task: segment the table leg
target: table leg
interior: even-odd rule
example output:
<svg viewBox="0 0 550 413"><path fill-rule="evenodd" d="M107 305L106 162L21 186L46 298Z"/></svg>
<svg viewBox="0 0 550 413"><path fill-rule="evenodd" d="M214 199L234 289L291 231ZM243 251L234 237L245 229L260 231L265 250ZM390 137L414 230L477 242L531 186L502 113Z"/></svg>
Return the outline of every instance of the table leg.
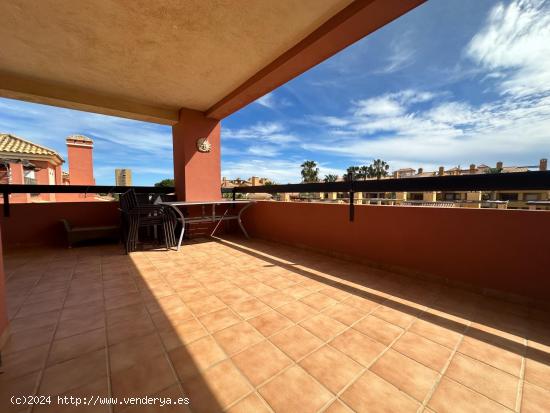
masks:
<svg viewBox="0 0 550 413"><path fill-rule="evenodd" d="M252 203L248 203L239 211L238 216L238 223L243 233L246 237L248 239L250 238L242 223L241 216L244 211L249 207L253 204Z"/></svg>
<svg viewBox="0 0 550 413"><path fill-rule="evenodd" d="M179 251L183 239L185 228L185 218L183 214L177 206L171 206L176 212L179 216L181 220L182 229L181 230L177 246L177 251Z"/></svg>

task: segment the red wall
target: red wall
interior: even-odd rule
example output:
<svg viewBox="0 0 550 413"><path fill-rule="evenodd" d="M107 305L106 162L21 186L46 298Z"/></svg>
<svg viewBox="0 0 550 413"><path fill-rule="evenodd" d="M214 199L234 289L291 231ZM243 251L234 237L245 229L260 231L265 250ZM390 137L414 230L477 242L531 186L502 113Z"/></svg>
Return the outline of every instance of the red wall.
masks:
<svg viewBox="0 0 550 413"><path fill-rule="evenodd" d="M68 220L71 225L80 226L114 225L119 223L118 202L60 202L55 203L44 203L10 204L10 217L0 216L0 226L5 249L21 246L40 245L65 245L65 234L59 220L63 218Z"/></svg>
<svg viewBox="0 0 550 413"><path fill-rule="evenodd" d="M484 209L377 206L355 206L355 222L349 222L349 209L348 205L304 203L259 202L248 209L243 216L244 225L252 236L294 245L305 246L316 250L340 254L389 266L396 266L414 271L448 278L453 281L547 300L550 296L550 254L548 244L548 237L550 233L550 211L523 211Z"/></svg>

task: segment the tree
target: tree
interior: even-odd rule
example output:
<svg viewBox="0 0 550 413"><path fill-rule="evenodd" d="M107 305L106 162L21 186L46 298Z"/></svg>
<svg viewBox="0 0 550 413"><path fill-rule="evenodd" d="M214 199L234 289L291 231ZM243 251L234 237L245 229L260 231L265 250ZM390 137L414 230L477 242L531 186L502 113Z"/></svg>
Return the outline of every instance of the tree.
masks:
<svg viewBox="0 0 550 413"><path fill-rule="evenodd" d="M154 184L155 187L173 187L175 186L174 181L174 179L164 179Z"/></svg>
<svg viewBox="0 0 550 413"><path fill-rule="evenodd" d="M361 175L361 167L357 166L351 166L346 169L346 174L344 177L345 180L349 180L349 179L350 173L353 180L358 179Z"/></svg>
<svg viewBox="0 0 550 413"><path fill-rule="evenodd" d="M306 161L301 165L302 171L301 169L302 183L314 183L319 182L319 170L315 161Z"/></svg>
<svg viewBox="0 0 550 413"><path fill-rule="evenodd" d="M382 159L376 159L372 164L367 167L367 177L370 178L374 178L379 179L388 175L389 166L386 162L381 160Z"/></svg>
<svg viewBox="0 0 550 413"><path fill-rule="evenodd" d="M323 180L325 183L332 182L336 182L338 178L338 176L337 175L329 174L327 176L326 174Z"/></svg>

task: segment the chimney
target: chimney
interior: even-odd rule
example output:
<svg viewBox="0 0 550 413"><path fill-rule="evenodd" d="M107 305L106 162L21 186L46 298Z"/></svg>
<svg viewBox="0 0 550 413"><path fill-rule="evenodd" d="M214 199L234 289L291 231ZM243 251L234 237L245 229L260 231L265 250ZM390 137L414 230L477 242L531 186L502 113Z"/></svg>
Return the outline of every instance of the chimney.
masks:
<svg viewBox="0 0 550 413"><path fill-rule="evenodd" d="M476 170L476 165L474 164L470 164L469 170L470 174L474 174Z"/></svg>
<svg viewBox="0 0 550 413"><path fill-rule="evenodd" d="M503 163L502 161L498 161L496 164L496 169L501 170L503 169Z"/></svg>
<svg viewBox="0 0 550 413"><path fill-rule="evenodd" d="M438 170L438 174L439 176L443 176L444 174L444 167L442 166L440 166Z"/></svg>
<svg viewBox="0 0 550 413"><path fill-rule="evenodd" d="M544 158L540 160L539 165L539 170L542 171L547 171L547 159Z"/></svg>
<svg viewBox="0 0 550 413"><path fill-rule="evenodd" d="M69 179L71 185L95 185L95 180L93 176L93 142L90 138L80 135L72 135L66 139L68 155L69 169Z"/></svg>
<svg viewBox="0 0 550 413"><path fill-rule="evenodd" d="M423 168L418 168L418 174L422 174L423 172Z"/></svg>

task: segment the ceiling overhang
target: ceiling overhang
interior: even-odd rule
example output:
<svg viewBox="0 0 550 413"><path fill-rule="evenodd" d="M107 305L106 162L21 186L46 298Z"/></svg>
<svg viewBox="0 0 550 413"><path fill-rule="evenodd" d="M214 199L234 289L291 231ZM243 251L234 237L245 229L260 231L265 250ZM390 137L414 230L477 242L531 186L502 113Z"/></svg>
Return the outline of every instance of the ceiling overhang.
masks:
<svg viewBox="0 0 550 413"><path fill-rule="evenodd" d="M234 2L200 0L180 2L138 0L123 4L114 0L107 0L99 7L93 3L83 6L81 2L65 2L62 11L55 0L27 3L16 0L0 3L0 36L3 40L0 50L0 96L80 110L170 125L177 123L179 111L184 108L199 111L212 118L221 119L231 114L424 2L425 0L305 0L298 2L291 0L243 0L237 8Z"/></svg>

